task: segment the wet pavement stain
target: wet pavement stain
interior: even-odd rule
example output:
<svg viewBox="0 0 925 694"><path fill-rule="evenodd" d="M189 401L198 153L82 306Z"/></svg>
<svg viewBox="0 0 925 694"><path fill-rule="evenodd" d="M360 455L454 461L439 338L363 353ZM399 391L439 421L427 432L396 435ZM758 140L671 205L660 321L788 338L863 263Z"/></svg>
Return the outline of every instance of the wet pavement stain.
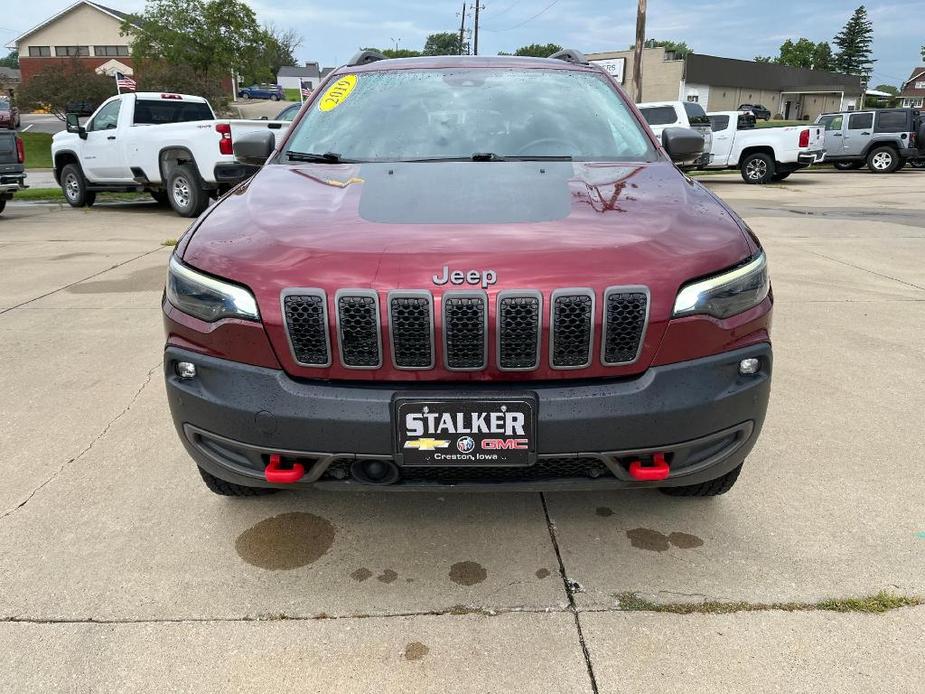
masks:
<svg viewBox="0 0 925 694"><path fill-rule="evenodd" d="M448 575L453 582L460 585L469 586L483 582L487 577L487 571L483 566L476 562L468 561L454 563L451 567Z"/></svg>
<svg viewBox="0 0 925 694"><path fill-rule="evenodd" d="M539 579L543 579L547 578L550 574L549 570L545 568L541 568L535 572L535 576Z"/></svg>
<svg viewBox="0 0 925 694"><path fill-rule="evenodd" d="M421 659L429 653L429 648L424 644L420 642L411 642L406 645L404 656L405 659L411 661Z"/></svg>
<svg viewBox="0 0 925 694"><path fill-rule="evenodd" d="M608 517L613 515L612 509L608 507L597 507L595 512L597 516L604 517Z"/></svg>
<svg viewBox="0 0 925 694"><path fill-rule="evenodd" d="M394 570L390 569L385 569L377 578L378 581L388 584L393 582L397 579L398 575Z"/></svg>
<svg viewBox="0 0 925 694"><path fill-rule="evenodd" d="M316 561L331 548L335 535L335 528L328 520L309 513L299 512L288 512L261 521L239 535L234 546L238 554L248 564L268 570L290 570L308 565Z"/></svg>
<svg viewBox="0 0 925 694"><path fill-rule="evenodd" d="M702 546L705 542L700 538L691 534L680 532L671 532L668 537L669 542L674 546L683 549L689 549Z"/></svg>
<svg viewBox="0 0 925 694"><path fill-rule="evenodd" d="M82 282L68 287L66 291L73 294L95 294L128 293L151 291L160 291L164 285L165 269L161 267L152 267L135 271L126 277L117 279Z"/></svg>
<svg viewBox="0 0 925 694"><path fill-rule="evenodd" d="M360 567L362 568L357 569L350 574L351 578L358 582L362 582L370 578L373 574L370 570L364 567Z"/></svg>
<svg viewBox="0 0 925 694"><path fill-rule="evenodd" d="M636 528L625 532L632 546L636 548L659 552L667 551L672 545L680 549L690 549L704 545L702 538L687 533L673 532L669 535L653 530L645 528Z"/></svg>

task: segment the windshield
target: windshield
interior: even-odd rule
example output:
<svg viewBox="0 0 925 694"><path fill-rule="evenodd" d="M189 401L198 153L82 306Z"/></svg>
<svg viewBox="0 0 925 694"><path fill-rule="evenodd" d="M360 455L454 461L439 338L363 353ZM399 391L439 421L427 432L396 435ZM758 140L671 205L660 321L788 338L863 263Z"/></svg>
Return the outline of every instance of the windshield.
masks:
<svg viewBox="0 0 925 694"><path fill-rule="evenodd" d="M654 161L656 153L626 104L601 75L574 70L473 69L431 69L371 72L340 76L317 97L287 144L287 151L308 154L336 153L343 160L380 161L471 158L473 154L492 154L500 158L567 157L577 160L606 161Z"/></svg>
<svg viewBox="0 0 925 694"><path fill-rule="evenodd" d="M1 98L0 99L0 110L9 110L10 108L10 103L7 99Z"/></svg>

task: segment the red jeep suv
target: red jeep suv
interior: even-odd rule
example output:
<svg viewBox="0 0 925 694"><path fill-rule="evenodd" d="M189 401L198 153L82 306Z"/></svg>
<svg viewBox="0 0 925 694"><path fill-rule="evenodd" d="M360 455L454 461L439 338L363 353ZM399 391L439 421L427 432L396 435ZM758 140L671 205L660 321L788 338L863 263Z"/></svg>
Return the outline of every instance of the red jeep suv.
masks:
<svg viewBox="0 0 925 694"><path fill-rule="evenodd" d="M225 495L255 495L286 488L419 490L559 490L655 487L678 496L712 496L729 490L760 433L768 402L772 361L769 333L772 303L765 253L745 223L713 194L673 166L704 147L698 132L670 127L658 141L616 82L577 52L566 50L547 59L504 57L433 57L390 60L366 50L330 76L278 140L271 129L235 141L236 157L259 170L202 215L183 236L171 258L163 304L166 332L165 372L169 402L177 432L211 491Z"/></svg>

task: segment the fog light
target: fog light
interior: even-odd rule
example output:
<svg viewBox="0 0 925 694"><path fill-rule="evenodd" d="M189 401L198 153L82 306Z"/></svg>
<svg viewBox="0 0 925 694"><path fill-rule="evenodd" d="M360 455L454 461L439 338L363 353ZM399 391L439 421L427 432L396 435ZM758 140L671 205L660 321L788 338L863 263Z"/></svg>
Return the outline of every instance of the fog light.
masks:
<svg viewBox="0 0 925 694"><path fill-rule="evenodd" d="M195 378L197 374L196 366L193 363L182 361L176 364L175 369L177 376L181 379L187 380Z"/></svg>
<svg viewBox="0 0 925 694"><path fill-rule="evenodd" d="M748 358L740 361L738 369L740 374L745 375L751 375L758 372L760 368L760 360L757 358Z"/></svg>

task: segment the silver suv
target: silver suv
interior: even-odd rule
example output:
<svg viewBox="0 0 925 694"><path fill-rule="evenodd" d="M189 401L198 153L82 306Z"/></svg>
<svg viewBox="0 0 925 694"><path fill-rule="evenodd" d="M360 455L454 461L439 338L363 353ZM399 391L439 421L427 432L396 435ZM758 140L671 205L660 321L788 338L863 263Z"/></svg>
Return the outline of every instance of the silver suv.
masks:
<svg viewBox="0 0 925 694"><path fill-rule="evenodd" d="M857 169L866 165L874 173L891 173L901 168L908 161L918 161L921 156L918 147L925 147L922 116L919 110L897 108L821 114L815 122L825 127L826 160L831 162L840 170Z"/></svg>

